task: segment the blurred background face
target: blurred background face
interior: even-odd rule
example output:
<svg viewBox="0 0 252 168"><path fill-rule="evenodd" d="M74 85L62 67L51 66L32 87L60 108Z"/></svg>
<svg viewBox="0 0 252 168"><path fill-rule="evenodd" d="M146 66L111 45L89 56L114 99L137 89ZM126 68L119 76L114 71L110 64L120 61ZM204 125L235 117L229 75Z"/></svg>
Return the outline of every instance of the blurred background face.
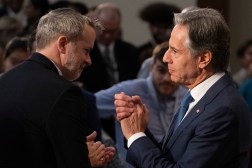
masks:
<svg viewBox="0 0 252 168"><path fill-rule="evenodd" d="M249 47L248 47L244 54L244 57L240 58L240 66L245 67L243 68L248 68L249 66L252 62L252 45Z"/></svg>
<svg viewBox="0 0 252 168"><path fill-rule="evenodd" d="M106 46L110 45L113 42L119 37L120 31L120 17L115 10L105 10L105 9L99 14L98 18L101 22L105 29L100 33L98 34L97 39L98 42Z"/></svg>
<svg viewBox="0 0 252 168"><path fill-rule="evenodd" d="M167 24L163 23L159 22L161 23L151 23L149 26L150 31L152 35L152 36L157 44L160 44L161 43L169 40L170 34L172 29L167 26Z"/></svg>
<svg viewBox="0 0 252 168"><path fill-rule="evenodd" d="M8 71L13 68L17 65L21 63L26 60L29 56L29 53L26 51L19 49L18 49L14 51L6 58L5 59L3 63L4 71Z"/></svg>
<svg viewBox="0 0 252 168"><path fill-rule="evenodd" d="M39 11L40 13L39 9L36 9L31 2L27 2L27 5L26 3L24 10L25 8L25 13L27 16L27 18L32 20L33 19L38 17L39 15Z"/></svg>
<svg viewBox="0 0 252 168"><path fill-rule="evenodd" d="M5 2L4 3L10 7L13 11L18 12L22 9L22 7L24 0L5 0Z"/></svg>
<svg viewBox="0 0 252 168"><path fill-rule="evenodd" d="M156 60L156 61L152 66L152 76L154 84L155 87L160 94L166 96L171 96L178 87L178 85L171 81L170 75L167 66L167 64L165 64L162 62L158 60Z"/></svg>

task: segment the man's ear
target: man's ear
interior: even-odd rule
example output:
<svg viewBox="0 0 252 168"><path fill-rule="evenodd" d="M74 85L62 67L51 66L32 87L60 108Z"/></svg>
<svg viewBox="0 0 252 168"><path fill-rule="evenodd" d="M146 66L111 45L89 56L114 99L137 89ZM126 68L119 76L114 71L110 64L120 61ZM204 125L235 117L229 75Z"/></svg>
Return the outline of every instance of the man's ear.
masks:
<svg viewBox="0 0 252 168"><path fill-rule="evenodd" d="M66 52L66 46L68 42L67 38L64 36L60 36L59 38L58 36L57 45L58 51L63 54L67 53Z"/></svg>
<svg viewBox="0 0 252 168"><path fill-rule="evenodd" d="M209 65L212 59L212 53L211 52L207 50L208 51L206 51L199 56L199 66L198 64L199 68L203 69L208 65Z"/></svg>

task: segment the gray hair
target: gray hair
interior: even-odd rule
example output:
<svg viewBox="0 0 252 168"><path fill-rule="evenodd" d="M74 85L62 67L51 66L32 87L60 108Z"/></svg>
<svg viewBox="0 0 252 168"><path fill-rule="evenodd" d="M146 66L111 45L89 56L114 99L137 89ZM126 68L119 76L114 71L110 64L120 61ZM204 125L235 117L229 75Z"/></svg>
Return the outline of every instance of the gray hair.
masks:
<svg viewBox="0 0 252 168"><path fill-rule="evenodd" d="M88 25L94 28L94 29L101 30L102 28L100 24L97 20L93 20L87 17L82 15L76 11L72 9L68 8L59 8L49 12L49 13L40 18L37 28L36 33L36 45L38 49L42 49L45 47L55 39L61 35L63 35L67 37L70 41L74 42L78 40L79 39L83 38L82 36L84 27Z"/></svg>
<svg viewBox="0 0 252 168"><path fill-rule="evenodd" d="M209 8L201 8L193 10L182 13L175 14L175 24L179 24L186 25L188 28L189 38L187 42L186 42L193 56L203 53L206 51L210 51L212 54L212 60L210 64L215 72L225 71L227 68L229 63L230 47L230 32L228 27L223 17L217 10Z"/></svg>

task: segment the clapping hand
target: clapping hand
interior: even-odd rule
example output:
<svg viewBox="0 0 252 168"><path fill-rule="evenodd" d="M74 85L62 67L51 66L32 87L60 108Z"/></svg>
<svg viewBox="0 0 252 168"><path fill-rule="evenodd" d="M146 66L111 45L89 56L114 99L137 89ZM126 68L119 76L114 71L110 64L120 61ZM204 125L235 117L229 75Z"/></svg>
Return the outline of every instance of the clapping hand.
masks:
<svg viewBox="0 0 252 168"><path fill-rule="evenodd" d="M94 131L93 133L86 137L86 143L88 147L89 155L88 154L89 158L92 167L99 167L104 166L113 159L113 158L115 154L115 148L113 147L107 147L99 141L95 142L94 141L95 137L96 138L97 133Z"/></svg>
<svg viewBox="0 0 252 168"><path fill-rule="evenodd" d="M144 132L147 126L148 122L148 111L146 107L142 102L139 96L129 96L122 92L122 93L119 94L115 94L115 100L114 102L116 110L116 116L118 121L120 121L121 125L122 131L126 139L128 139L134 134L140 132Z"/></svg>

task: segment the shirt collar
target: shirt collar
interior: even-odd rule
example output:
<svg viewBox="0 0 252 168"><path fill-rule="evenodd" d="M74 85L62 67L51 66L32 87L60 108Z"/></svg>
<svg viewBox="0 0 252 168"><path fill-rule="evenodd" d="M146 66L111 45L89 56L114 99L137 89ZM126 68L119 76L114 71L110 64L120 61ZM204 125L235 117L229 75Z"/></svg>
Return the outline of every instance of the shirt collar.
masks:
<svg viewBox="0 0 252 168"><path fill-rule="evenodd" d="M220 78L224 76L226 74L223 72L219 72L221 73L216 73L199 84L191 90L191 94L194 100L194 101L198 102L205 94L213 84L217 82Z"/></svg>
<svg viewBox="0 0 252 168"><path fill-rule="evenodd" d="M49 60L53 63L57 70L60 76L64 76L63 75L61 71L54 62L55 61L52 61L51 59Z"/></svg>

